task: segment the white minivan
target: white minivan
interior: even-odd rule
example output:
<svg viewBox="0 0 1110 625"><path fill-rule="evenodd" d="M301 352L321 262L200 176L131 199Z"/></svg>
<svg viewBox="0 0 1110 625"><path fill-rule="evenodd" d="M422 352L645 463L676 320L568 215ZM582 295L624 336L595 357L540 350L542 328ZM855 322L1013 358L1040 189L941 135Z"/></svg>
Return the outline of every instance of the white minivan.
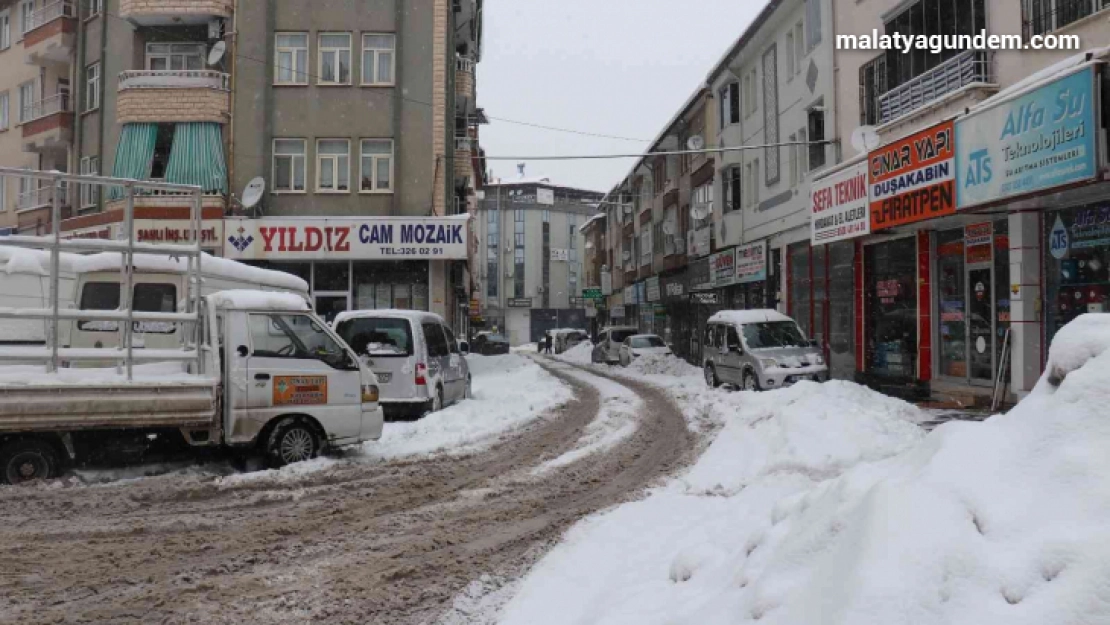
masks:
<svg viewBox="0 0 1110 625"><path fill-rule="evenodd" d="M443 318L433 313L403 310L360 310L339 313L334 322L335 330L369 366L377 377L381 393L380 402L388 418L418 417L471 396L471 377L466 358L468 347L465 342L458 342Z"/></svg>

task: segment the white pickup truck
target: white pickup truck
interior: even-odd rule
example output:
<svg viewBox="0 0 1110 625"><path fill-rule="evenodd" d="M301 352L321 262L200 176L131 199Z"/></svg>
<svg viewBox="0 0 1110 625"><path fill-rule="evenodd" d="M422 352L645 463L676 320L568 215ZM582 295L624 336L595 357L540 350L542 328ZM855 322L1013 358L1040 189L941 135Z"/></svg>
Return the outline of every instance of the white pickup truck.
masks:
<svg viewBox="0 0 1110 625"><path fill-rule="evenodd" d="M6 348L9 358L0 363L0 483L17 483L56 476L66 464L111 446L135 448L149 441L177 437L194 448L226 447L265 454L273 467L314 458L324 447L349 445L380 438L384 424L376 378L337 335L310 311L304 299L295 294L254 291L225 291L200 297L201 341L185 344L183 349L133 349L128 359L134 365L130 381L118 369L62 368L46 374L42 366L8 364L22 359L14 350L27 349L26 360L42 360L43 346ZM57 360L64 362L103 358L105 349L58 348Z"/></svg>

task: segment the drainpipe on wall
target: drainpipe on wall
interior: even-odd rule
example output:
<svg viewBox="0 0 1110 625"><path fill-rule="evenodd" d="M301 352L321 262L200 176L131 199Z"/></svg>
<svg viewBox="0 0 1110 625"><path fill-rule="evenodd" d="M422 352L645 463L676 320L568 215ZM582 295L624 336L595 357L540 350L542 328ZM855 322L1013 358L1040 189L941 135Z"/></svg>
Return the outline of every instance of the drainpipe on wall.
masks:
<svg viewBox="0 0 1110 625"><path fill-rule="evenodd" d="M71 80L71 91L73 99L71 103L74 110L74 136L73 157L68 172L80 174L79 167L81 155L83 127L82 106L85 84L83 80L83 70L85 66L85 47L87 39L87 24L81 11L85 8L83 5L78 7L78 33L76 66L74 70L74 75Z"/></svg>
<svg viewBox="0 0 1110 625"><path fill-rule="evenodd" d="M404 7L405 2L398 0L395 3L395 29L399 36L395 38L394 77L394 90L393 143L394 148L393 161L393 182L394 192L391 199L391 214L396 216L401 214L402 196L404 186L396 182L403 179L404 166L402 157L404 148L403 134L402 130L404 101L403 96L404 73L405 11Z"/></svg>
<svg viewBox="0 0 1110 625"><path fill-rule="evenodd" d="M230 198L233 192L232 185L234 180L235 164L235 117L237 93L236 89L237 67L237 43L238 39L237 22L239 7L239 0L234 0L231 30L231 41L228 64L230 73L229 84L229 113L230 117L228 125L227 180L228 203L225 207L225 215L231 207Z"/></svg>
<svg viewBox="0 0 1110 625"><path fill-rule="evenodd" d="M98 121L97 155L100 162L98 169L99 175L104 175L105 169L108 165L104 157L105 133L105 121L107 113L104 95L106 91L106 78L107 74L104 70L106 63L106 55L108 35L108 21L105 14L101 16L101 35L100 58L101 69L99 78L101 98L99 109L97 113ZM105 193L101 191L98 195L98 212L103 212L105 208ZM116 96L118 97L118 90Z"/></svg>

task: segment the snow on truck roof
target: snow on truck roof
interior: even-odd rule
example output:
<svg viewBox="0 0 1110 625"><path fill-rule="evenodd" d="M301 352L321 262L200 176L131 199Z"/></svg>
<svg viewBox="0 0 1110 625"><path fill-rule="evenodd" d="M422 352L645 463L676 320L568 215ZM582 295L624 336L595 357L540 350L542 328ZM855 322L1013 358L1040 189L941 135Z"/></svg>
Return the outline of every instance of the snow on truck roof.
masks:
<svg viewBox="0 0 1110 625"><path fill-rule="evenodd" d="M726 310L715 313L708 321L711 323L720 323L741 324L767 322L772 322L793 321L793 319L775 310L767 309L757 309L755 310Z"/></svg>
<svg viewBox="0 0 1110 625"><path fill-rule="evenodd" d="M309 306L302 296L293 293L260 291L254 290L228 290L209 295L207 299L216 309L247 310L298 311L309 311Z"/></svg>
<svg viewBox="0 0 1110 625"><path fill-rule="evenodd" d="M307 293L309 289L307 282L296 276L283 272L259 268L236 261L202 254L201 267L204 277L218 277ZM0 240L0 273L30 273L48 277L50 270L50 252L43 250L4 247ZM120 253L110 252L84 255L62 252L60 256L60 271L77 274L104 271L114 272L119 270L122 262ZM188 269L187 258L163 255L135 254L133 266L140 272L186 273Z"/></svg>
<svg viewBox="0 0 1110 625"><path fill-rule="evenodd" d="M446 325L446 323L440 315L430 312L409 310L391 309L374 309L370 310L362 310L344 311L337 314L333 323L336 327L341 323L353 319L358 319L379 317L382 318L399 318L417 322L417 323L430 320L434 320Z"/></svg>

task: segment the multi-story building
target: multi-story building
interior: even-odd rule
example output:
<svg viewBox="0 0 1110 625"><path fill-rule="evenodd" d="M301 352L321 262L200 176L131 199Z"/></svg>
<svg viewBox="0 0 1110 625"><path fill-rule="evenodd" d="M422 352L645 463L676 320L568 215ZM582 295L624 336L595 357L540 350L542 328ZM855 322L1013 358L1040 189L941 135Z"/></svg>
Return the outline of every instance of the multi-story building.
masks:
<svg viewBox="0 0 1110 625"><path fill-rule="evenodd" d="M203 240L211 252L292 271L310 281L318 309L327 315L353 307L423 308L443 314L463 328L466 320L468 218L482 175L477 137L484 115L476 105L475 65L481 58L482 0L395 0L373 3L208 0L24 0L0 5L0 58L0 101L0 137L0 164L200 185L205 190ZM120 229L127 192L121 186L102 195L90 189L63 189L63 230L70 236L112 237ZM139 239L187 237L188 202L180 196L145 195L133 197ZM19 188L0 191L0 222L24 232L49 232L53 189ZM266 191L245 199L243 190L259 178Z"/></svg>
<svg viewBox="0 0 1110 625"><path fill-rule="evenodd" d="M520 178L488 181L475 216L474 227L478 244L476 280L482 326L503 332L514 345L536 341L548 330L560 327L586 328L586 307L580 296L585 283L584 268L586 256L585 239L580 229L596 212L602 193L556 185L546 178L525 178L522 169Z"/></svg>

